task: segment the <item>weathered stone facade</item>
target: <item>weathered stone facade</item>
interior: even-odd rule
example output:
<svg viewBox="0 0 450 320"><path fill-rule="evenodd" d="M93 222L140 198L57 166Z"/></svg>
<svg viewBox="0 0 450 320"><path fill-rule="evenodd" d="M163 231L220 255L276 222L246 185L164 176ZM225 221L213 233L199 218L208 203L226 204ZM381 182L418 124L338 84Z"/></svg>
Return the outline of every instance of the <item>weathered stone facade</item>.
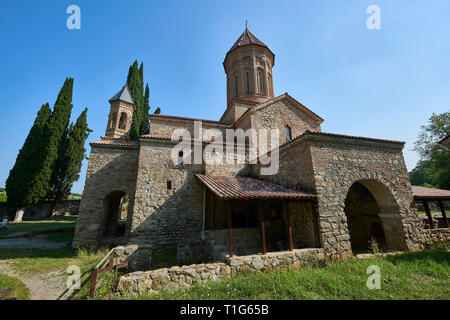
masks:
<svg viewBox="0 0 450 320"><path fill-rule="evenodd" d="M129 197L124 243L121 256L127 256L131 270L147 269L151 262L152 250L159 248L176 248L178 264L221 262L219 264L169 269L136 274L131 282L122 286L155 290L161 282L175 285L186 282L188 269L194 268L200 277L213 278L228 270L224 260L228 254L249 255L259 252L268 251L267 255L259 255L247 265L246 258L229 256L229 269L242 260L244 270L274 263L278 251L283 252L284 258L297 257L300 264L304 259L342 259L360 250L369 250L369 242L375 241L388 250L411 250L429 246L431 242L449 242L449 230L441 228L426 230L416 212L410 183L402 152L404 142L322 133L321 125L324 120L287 94L274 97L270 89L261 95L253 89L243 95L229 96L229 102L221 121L202 121L202 131L195 133L197 119L151 114L150 133L140 137L139 142L131 142L111 131L100 142L93 142L73 246L97 245L105 235L115 234L125 194ZM264 164L250 162L248 144L244 141L225 141L209 136L211 128L225 137L228 129L278 130L280 147L273 150L279 152L278 170L273 175L263 175ZM283 196L267 196L267 190L254 190L251 185L234 198L226 199L209 185L199 180L198 174L210 177L246 176L267 184L271 183L288 189ZM225 67L230 73L246 71L241 62L246 61L247 51L240 47L230 54ZM176 129L186 129L191 137L182 137L191 149L179 150L175 148L182 141L170 138ZM267 47L251 52L249 63L261 56L272 58ZM273 59L265 68L265 88L269 89ZM236 163L235 149L246 151L244 161ZM128 106L119 99L128 92L123 89L112 106ZM196 165L186 160L195 158L196 152L200 152L202 161ZM215 158L221 160L227 159L234 163L215 163L208 161ZM292 199L290 190L307 196ZM166 280L154 282L155 273ZM173 152L178 155L178 161L173 160ZM291 265L295 259L280 265ZM258 83L252 78L252 87ZM229 95L234 91L228 87Z"/></svg>

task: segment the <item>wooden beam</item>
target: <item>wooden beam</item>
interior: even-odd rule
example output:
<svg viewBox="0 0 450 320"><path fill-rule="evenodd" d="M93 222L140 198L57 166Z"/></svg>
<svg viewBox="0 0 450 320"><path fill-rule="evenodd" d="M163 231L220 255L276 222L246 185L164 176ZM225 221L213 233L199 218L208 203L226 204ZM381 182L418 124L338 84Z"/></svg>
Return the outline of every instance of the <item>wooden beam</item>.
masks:
<svg viewBox="0 0 450 320"><path fill-rule="evenodd" d="M293 247L292 230L292 219L290 209L289 207L287 211L288 229L288 235L289 247L289 251L293 251ZM282 210L283 208L283 203L282 205Z"/></svg>
<svg viewBox="0 0 450 320"><path fill-rule="evenodd" d="M427 200L423 200L422 202L426 213L427 215L430 226L430 229L434 229L434 225L433 222L432 217L428 203L428 201Z"/></svg>
<svg viewBox="0 0 450 320"><path fill-rule="evenodd" d="M265 254L266 254L266 246L265 233L264 216L262 204L261 202L258 202L258 214L260 222L261 231L262 249L262 253Z"/></svg>
<svg viewBox="0 0 450 320"><path fill-rule="evenodd" d="M231 257L233 256L232 245L232 220L231 209L231 205L230 201L227 201L228 217L229 238L229 257Z"/></svg>
<svg viewBox="0 0 450 320"><path fill-rule="evenodd" d="M445 209L443 203L443 201L441 200L439 200L439 204L443 219L443 227L445 228L449 228L449 224L447 219Z"/></svg>

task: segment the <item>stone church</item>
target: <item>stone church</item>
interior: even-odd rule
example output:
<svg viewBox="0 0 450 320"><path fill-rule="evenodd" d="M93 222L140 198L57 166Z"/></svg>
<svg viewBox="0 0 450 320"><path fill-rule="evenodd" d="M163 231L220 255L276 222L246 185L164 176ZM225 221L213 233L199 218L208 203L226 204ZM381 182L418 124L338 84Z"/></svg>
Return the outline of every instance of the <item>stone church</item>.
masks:
<svg viewBox="0 0 450 320"><path fill-rule="evenodd" d="M427 241L449 241L449 229L424 229L415 209L413 194L403 156L404 142L321 132L323 119L287 93L275 97L273 86L275 54L247 28L226 54L223 64L226 77L227 102L225 110L219 121L155 114L150 115L150 133L140 136L138 143L127 139L135 104L126 85L110 100L110 109L105 136L99 141L92 143L84 190L80 206L73 246L96 246L109 236L116 236L122 231L122 244L140 252L136 257L144 261L156 248L172 248L177 251L178 264L223 261L228 257L291 251L306 248L315 248L328 257L339 259L355 253L368 250L371 242L376 241L379 247L388 250L400 250L422 248ZM267 165L258 160L219 164L206 162L191 164L182 160L189 155L179 151L179 161L173 161L172 151L181 139L172 139L176 129L185 129L195 138L182 140L204 151L211 143L218 148L231 145L229 141L207 137L205 132L212 129L224 135L228 129L278 130L278 170L272 174L261 174ZM128 199L126 223L120 226L119 221L124 199ZM250 145L247 141L231 143L233 150L247 151ZM195 137L195 125L201 121L201 133ZM225 152L222 157L235 157Z"/></svg>

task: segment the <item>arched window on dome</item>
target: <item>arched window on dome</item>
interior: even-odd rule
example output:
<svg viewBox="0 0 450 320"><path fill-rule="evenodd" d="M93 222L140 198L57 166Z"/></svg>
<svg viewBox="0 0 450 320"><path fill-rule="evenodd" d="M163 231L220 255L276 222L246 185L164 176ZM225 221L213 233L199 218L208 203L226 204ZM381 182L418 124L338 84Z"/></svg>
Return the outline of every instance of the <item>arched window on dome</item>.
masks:
<svg viewBox="0 0 450 320"><path fill-rule="evenodd" d="M249 94L250 92L250 76L249 72L246 72L246 93Z"/></svg>
<svg viewBox="0 0 450 320"><path fill-rule="evenodd" d="M238 75L235 75L235 96L236 98L239 94L239 82Z"/></svg>
<svg viewBox="0 0 450 320"><path fill-rule="evenodd" d="M259 94L263 94L264 92L264 87L263 80L264 82L263 73L262 71L258 71L258 92Z"/></svg>

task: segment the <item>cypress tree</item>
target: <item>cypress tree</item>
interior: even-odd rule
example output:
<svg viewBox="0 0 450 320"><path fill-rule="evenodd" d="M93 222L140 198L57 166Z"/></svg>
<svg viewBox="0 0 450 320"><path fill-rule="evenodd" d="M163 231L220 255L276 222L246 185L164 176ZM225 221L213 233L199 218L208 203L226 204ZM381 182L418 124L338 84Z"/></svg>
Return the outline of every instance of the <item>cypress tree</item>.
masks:
<svg viewBox="0 0 450 320"><path fill-rule="evenodd" d="M22 147L19 152L14 165L10 172L6 182L6 190L8 198L8 203L14 206L20 206L27 204L26 201L27 197L30 193L33 186L30 182L30 177L36 175L40 168L43 158L42 148L44 144L45 131L51 115L51 111L48 102L40 108L33 125Z"/></svg>
<svg viewBox="0 0 450 320"><path fill-rule="evenodd" d="M68 130L68 135L64 142L61 149L64 150L60 165L52 190L52 197L54 201L66 199L70 193L73 183L78 180L80 169L81 171L82 160L84 159L86 150L84 146L87 138L92 130L88 128L87 119L87 108L85 108L76 121L75 125L71 124Z"/></svg>
<svg viewBox="0 0 450 320"><path fill-rule="evenodd" d="M136 141L137 141L139 137L142 120L143 96L143 89L141 85L142 83L140 76L143 71L143 66L141 63L141 69L139 69L137 60L135 61L131 67L130 65L129 73L127 78L128 86L129 90L134 102L134 107L135 109L133 113L131 129L130 130L130 139Z"/></svg>
<svg viewBox="0 0 450 320"><path fill-rule="evenodd" d="M146 85L144 99L143 109L142 118L142 122L140 134L147 134L149 130L149 113L150 109L149 102L149 89L148 82Z"/></svg>
<svg viewBox="0 0 450 320"><path fill-rule="evenodd" d="M31 191L25 199L25 203L37 203L46 199L51 192L50 192L52 184L53 170L61 151L61 142L67 134L67 127L69 123L72 107L73 78L66 78L63 86L59 93L58 97L55 103L53 111L47 126L42 152L44 153L44 158L39 172L35 175L29 178L33 187Z"/></svg>

